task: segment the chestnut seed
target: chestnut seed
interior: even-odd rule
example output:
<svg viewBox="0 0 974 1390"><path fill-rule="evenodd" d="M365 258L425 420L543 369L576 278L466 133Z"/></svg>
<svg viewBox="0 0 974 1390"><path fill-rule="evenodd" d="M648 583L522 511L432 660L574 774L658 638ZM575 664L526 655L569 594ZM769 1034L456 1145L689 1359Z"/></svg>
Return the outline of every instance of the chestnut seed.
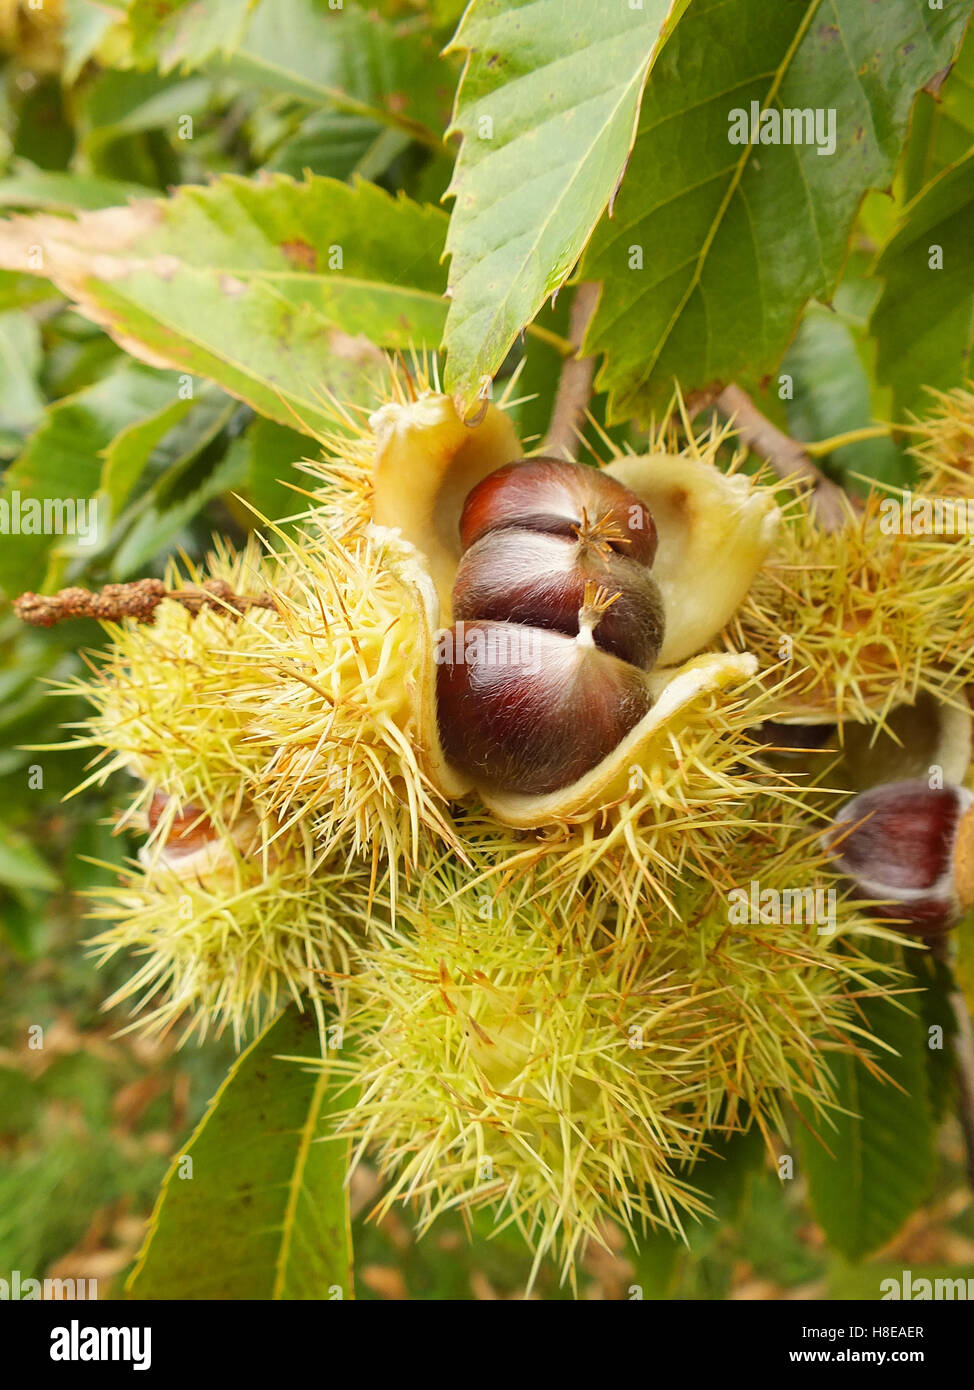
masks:
<svg viewBox="0 0 974 1390"><path fill-rule="evenodd" d="M594 632L596 646L644 670L653 666L662 644L664 630L663 607L658 588L647 567L604 545L518 529L506 529L485 534L463 555L457 572L453 594L454 619L468 621L487 620L547 628L572 636L576 636L587 583L602 584L619 596L601 617Z"/></svg>
<svg viewBox="0 0 974 1390"><path fill-rule="evenodd" d="M189 854L198 850L215 837L216 833L212 823L199 806L189 803L174 815L165 842L166 853L180 855ZM154 832L172 798L158 789L154 794L147 813L149 832Z"/></svg>
<svg viewBox="0 0 974 1390"><path fill-rule="evenodd" d="M481 481L469 492L460 519L460 538L464 551L489 533L513 527L571 538L582 528L600 524L610 533L607 542L612 549L634 561L651 566L656 554L658 538L653 517L635 493L599 469L546 456L506 464Z"/></svg>
<svg viewBox="0 0 974 1390"><path fill-rule="evenodd" d="M965 788L951 785L933 789L921 779L879 785L853 798L840 812L824 839L827 848L833 851L836 865L854 884L859 896L889 904L876 912L905 923L904 929L922 937L938 936L958 923L974 902L974 795Z"/></svg>
<svg viewBox="0 0 974 1390"><path fill-rule="evenodd" d="M589 624L574 638L547 629L500 622L458 623L444 638L444 651L438 652L437 689L440 738L448 759L480 785L516 793L543 795L575 782L607 756L648 712L652 702L644 675L635 667L593 646Z"/></svg>

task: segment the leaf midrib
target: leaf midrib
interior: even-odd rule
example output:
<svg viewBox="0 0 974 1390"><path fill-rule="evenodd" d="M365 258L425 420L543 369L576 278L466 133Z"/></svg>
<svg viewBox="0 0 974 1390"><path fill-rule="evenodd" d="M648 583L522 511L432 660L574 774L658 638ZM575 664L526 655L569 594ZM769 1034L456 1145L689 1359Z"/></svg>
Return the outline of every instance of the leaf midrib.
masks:
<svg viewBox="0 0 974 1390"><path fill-rule="evenodd" d="M545 240L557 213L591 162L598 140L594 140L588 147L587 151L576 164L573 173L553 205L548 217L539 224L536 235L521 259L525 261L537 255L540 244ZM647 55L644 62L624 88L610 115L603 124L599 137L603 136L634 88L641 88L645 81L666 33L666 22L672 10L672 4L668 7L667 14ZM499 323L507 316L506 312L513 299L517 281L516 276L512 281L512 290L501 299L482 334L478 330L478 336L494 337ZM511 336L512 342L516 335L516 330Z"/></svg>
<svg viewBox="0 0 974 1390"><path fill-rule="evenodd" d="M740 183L754 147L750 143L744 147L741 158L737 161L727 190L709 230L697 259L697 267L645 367L632 389L637 390L644 385L654 370L691 296L699 286L708 255ZM774 99L816 13L823 0L810 0L806 14L775 73L771 85L761 105L762 115Z"/></svg>

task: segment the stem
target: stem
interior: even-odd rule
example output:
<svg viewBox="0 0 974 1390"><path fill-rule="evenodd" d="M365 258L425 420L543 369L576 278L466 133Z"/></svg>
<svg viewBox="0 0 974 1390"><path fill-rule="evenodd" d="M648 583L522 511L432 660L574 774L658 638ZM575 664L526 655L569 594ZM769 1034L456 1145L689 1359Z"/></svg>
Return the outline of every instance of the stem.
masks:
<svg viewBox="0 0 974 1390"><path fill-rule="evenodd" d="M813 511L820 525L830 531L841 529L848 519L850 502L843 490L825 476L813 461L803 446L783 433L762 414L743 390L732 383L721 392L716 403L721 414L733 424L740 436L751 449L766 460L778 477L800 486L809 493Z"/></svg>
<svg viewBox="0 0 974 1390"><path fill-rule="evenodd" d="M568 339L557 333L538 324L528 324L525 329L526 335L550 346L562 357L566 358L574 354L576 349L574 344Z"/></svg>
<svg viewBox="0 0 974 1390"><path fill-rule="evenodd" d="M62 621L78 618L117 622L128 616L144 622L152 622L158 605L166 598L179 602L194 616L204 607L220 608L238 617L250 608L274 609L275 603L270 595L248 596L235 594L223 580L209 580L196 589L168 590L162 580L142 579L127 583L107 585L95 592L79 587L66 588L53 595L40 595L27 591L13 601L13 610L21 620L31 626L49 628Z"/></svg>
<svg viewBox="0 0 974 1390"><path fill-rule="evenodd" d="M570 317L570 334L573 353L563 362L545 449L547 453L574 459L577 455L577 443L591 394L596 360L592 357L578 357L578 352L595 309L600 287L595 283L588 282L580 285L575 294Z"/></svg>
<svg viewBox="0 0 974 1390"><path fill-rule="evenodd" d="M803 446L805 451L810 457L817 458L826 456L834 450L849 444L872 439L890 437L891 429L885 425L875 425L854 430L820 441L812 443L807 443Z"/></svg>

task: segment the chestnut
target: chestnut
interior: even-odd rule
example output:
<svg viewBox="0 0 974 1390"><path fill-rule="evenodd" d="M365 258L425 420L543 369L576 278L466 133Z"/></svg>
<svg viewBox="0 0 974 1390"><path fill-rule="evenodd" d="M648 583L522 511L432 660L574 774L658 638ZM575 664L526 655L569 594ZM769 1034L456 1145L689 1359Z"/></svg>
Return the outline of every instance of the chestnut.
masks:
<svg viewBox="0 0 974 1390"><path fill-rule="evenodd" d="M663 601L650 569L657 547L656 527L645 505L628 488L597 470L543 456L503 466L477 484L466 497L459 525L463 552L452 591L455 626L443 634L437 653L437 702L439 734L445 757L480 786L513 793L543 795L573 783L607 757L652 706L646 674L658 658L664 631Z"/></svg>
<svg viewBox="0 0 974 1390"><path fill-rule="evenodd" d="M546 456L516 461L501 467L477 484L467 496L460 519L460 538L464 551L490 532L515 527L574 539L580 530L600 524L612 533L608 543L613 549L649 567L654 561L658 542L657 529L649 511L632 491L599 469Z"/></svg>
<svg viewBox="0 0 974 1390"><path fill-rule="evenodd" d="M603 584L618 595L617 601L604 613L593 635L597 646L640 668L653 666L663 640L663 610L658 588L647 567L604 546L551 534L514 529L488 532L461 557L452 598L455 620L491 620L551 629L576 636L587 583Z"/></svg>
<svg viewBox="0 0 974 1390"><path fill-rule="evenodd" d="M193 853L215 838L216 832L210 820L197 805L190 803L173 815L165 842L166 855L184 855ZM153 795L147 814L149 832L154 832L171 799L166 793L158 789Z"/></svg>
<svg viewBox="0 0 974 1390"><path fill-rule="evenodd" d="M645 676L634 666L594 646L584 620L576 638L548 629L501 622L457 623L448 635L450 648L437 668L437 699L440 736L447 758L479 784L515 793L546 794L574 782L604 759L646 714L652 704Z"/></svg>
<svg viewBox="0 0 974 1390"><path fill-rule="evenodd" d="M932 789L924 780L910 780L878 785L852 799L842 809L824 838L838 868L853 882L859 896L891 905L880 914L903 922L907 931L923 937L938 936L957 924L974 903L974 795L964 787L952 785Z"/></svg>

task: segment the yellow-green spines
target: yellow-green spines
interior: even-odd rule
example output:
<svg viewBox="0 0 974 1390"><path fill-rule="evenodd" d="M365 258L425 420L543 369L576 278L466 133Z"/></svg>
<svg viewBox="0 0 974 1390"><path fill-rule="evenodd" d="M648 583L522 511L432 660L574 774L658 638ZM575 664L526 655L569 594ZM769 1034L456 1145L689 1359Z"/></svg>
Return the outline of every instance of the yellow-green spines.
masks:
<svg viewBox="0 0 974 1390"><path fill-rule="evenodd" d="M206 809L224 806L227 816L248 796L248 782L258 775L264 754L248 740L247 693L255 678L254 653L264 650L269 633L281 625L274 609L252 608L242 615L217 606L205 607L195 615L175 599L164 599L150 623L128 620L107 626L111 644L93 665L93 678L70 684L69 693L82 693L95 708L73 744L99 749L94 770L83 785L102 782L121 769L139 778L132 797L132 808L143 813L154 791L162 791L181 805L200 804ZM261 596L280 591L287 581L280 568L254 541L238 554L219 544L204 568L171 564L165 577L170 591L196 586L208 579L223 580L235 594Z"/></svg>
<svg viewBox="0 0 974 1390"><path fill-rule="evenodd" d="M261 755L260 787L267 806L286 823L308 825L322 859L334 853L349 862L362 856L396 865L401 856L414 863L424 839L455 843L445 799L432 782L427 769L424 727L418 717L417 697L429 664L429 626L421 574L410 551L393 534L376 528L343 541L325 530L290 543L287 564L290 592L279 604L279 623L265 627L252 657L260 679L234 697L245 713L252 749Z"/></svg>
<svg viewBox="0 0 974 1390"><path fill-rule="evenodd" d="M846 524L832 533L821 529L806 508L798 505L786 520L775 549L729 629L733 644L756 654L764 667L789 680L780 702L779 716L807 722L847 721L882 724L893 707L914 703L924 690L942 700L954 699L974 670L971 654L974 552L943 535L902 531L888 522L890 501L902 500L905 495L873 489L860 508L849 507Z"/></svg>
<svg viewBox="0 0 974 1390"><path fill-rule="evenodd" d="M610 1214L635 1233L654 1224L677 1231L702 1205L692 1189L693 1165L714 1133L758 1124L769 1137L784 1133L780 1098L807 1098L820 1112L830 1105L829 1049L845 1047L855 1028L855 995L877 988L852 939L862 924L856 909L838 894L831 921L778 912L773 921L731 921L735 898L700 880L680 894L682 919L661 910L641 934L618 934L619 902L590 883L576 895L547 891L525 875L470 877L446 860L427 871L400 905L397 931L365 943L353 982L352 1032L357 1035L355 1073L362 1093L347 1121L363 1152L373 1152L388 1183L383 1208L400 1199L414 1204L421 1227L449 1208L491 1206L499 1222L515 1221L538 1255L558 1248L566 1270ZM761 873L763 891L834 886L807 839L792 831L784 858L776 862L773 835L750 845L739 869L746 892L751 873Z"/></svg>
<svg viewBox="0 0 974 1390"><path fill-rule="evenodd" d="M921 476L920 491L928 495L968 498L974 490L974 383L970 382L966 386L944 393L928 388L932 403L930 411L913 429L913 453L919 464Z"/></svg>
<svg viewBox="0 0 974 1390"><path fill-rule="evenodd" d="M140 961L131 979L107 1001L106 1008L127 1001L140 1029L161 1032L176 1028L182 1039L230 1029L237 1046L291 1000L314 1010L324 1035L326 1002L331 1019L342 1014L353 939L367 924L371 889L369 874L315 870L313 849L304 836L290 833L247 855L227 836L222 836L192 855L169 855L159 846L144 856L145 864L124 869L113 886L93 890L92 918L108 923L91 942L102 962L124 951Z"/></svg>

